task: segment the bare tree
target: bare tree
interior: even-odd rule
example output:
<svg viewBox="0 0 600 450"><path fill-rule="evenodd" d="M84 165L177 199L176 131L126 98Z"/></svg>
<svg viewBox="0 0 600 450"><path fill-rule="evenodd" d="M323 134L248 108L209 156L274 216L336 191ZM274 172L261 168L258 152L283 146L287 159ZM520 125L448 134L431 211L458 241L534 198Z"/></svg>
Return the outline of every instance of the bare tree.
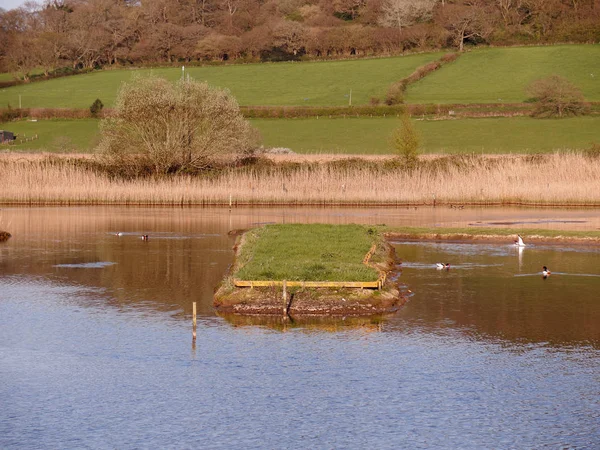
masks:
<svg viewBox="0 0 600 450"><path fill-rule="evenodd" d="M580 89L575 85L565 78L558 75L552 75L550 77L539 79L530 84L527 90L532 99L536 104L533 114L534 117L559 117L579 115L587 113L589 108L585 103L584 97Z"/></svg>
<svg viewBox="0 0 600 450"><path fill-rule="evenodd" d="M441 21L442 20L445 28L452 33L454 42L461 52L464 50L464 44L466 40L477 37L484 39L492 33L493 29L488 20L488 16L485 9L477 3L466 5L447 5L443 10Z"/></svg>
<svg viewBox="0 0 600 450"><path fill-rule="evenodd" d="M417 22L427 20L431 18L434 5L437 0L386 0L382 6L379 23L383 26L401 29L409 26Z"/></svg>
<svg viewBox="0 0 600 450"><path fill-rule="evenodd" d="M119 91L113 116L101 122L102 139L98 149L110 161L117 164L140 162L153 167L156 174L197 170L205 168L219 159L246 153L256 145L252 128L242 115L235 99L226 91L210 87L205 83L182 79L175 84L158 77L136 78L131 83L125 83Z"/></svg>

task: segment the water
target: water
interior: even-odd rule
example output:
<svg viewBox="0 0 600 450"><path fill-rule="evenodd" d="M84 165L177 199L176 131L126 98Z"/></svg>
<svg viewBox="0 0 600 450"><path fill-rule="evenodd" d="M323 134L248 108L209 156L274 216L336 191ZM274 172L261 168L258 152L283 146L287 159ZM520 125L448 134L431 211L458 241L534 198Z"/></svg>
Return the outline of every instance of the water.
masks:
<svg viewBox="0 0 600 450"><path fill-rule="evenodd" d="M184 209L102 208L5 208L0 211L0 225L15 235L0 247L0 448L598 448L600 444L600 248L580 245L530 245L520 252L508 243L489 244L394 242L402 261L399 281L413 294L401 312L380 323L368 321L291 327L242 325L217 317L212 310L212 292L231 262L234 239L226 232L267 222L316 222L446 226L459 223L525 222L535 227L597 229L596 211L493 210L399 209L354 210L338 209ZM199 307L197 346L191 342L191 303L195 301ZM451 263L450 271L434 269L437 261ZM553 270L546 280L541 275L542 264Z"/></svg>

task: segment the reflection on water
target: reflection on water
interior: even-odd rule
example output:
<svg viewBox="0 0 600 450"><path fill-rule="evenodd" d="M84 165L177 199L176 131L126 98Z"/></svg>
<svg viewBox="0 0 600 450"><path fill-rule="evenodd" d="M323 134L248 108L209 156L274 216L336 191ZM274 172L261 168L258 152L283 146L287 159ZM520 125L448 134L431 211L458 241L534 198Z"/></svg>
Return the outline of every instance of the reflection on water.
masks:
<svg viewBox="0 0 600 450"><path fill-rule="evenodd" d="M533 209L372 209L188 209L100 208L3 208L1 217L14 236L0 248L0 448L290 448L598 448L600 444L600 276L598 247L529 245L522 251L509 244L488 244L395 242L401 260L399 280L413 296L400 313L385 319L350 319L340 322L283 323L280 319L258 325L249 318L217 318L212 308L212 293L231 263L233 239L227 232L261 223L306 222L353 223L424 226L454 226L471 221L484 223L518 221L556 227L555 219L574 227L600 227L594 210L549 211ZM191 302L198 302L198 335L195 348L191 347ZM450 270L436 270L435 262L450 262ZM553 271L546 280L540 275L543 264Z"/></svg>
<svg viewBox="0 0 600 450"><path fill-rule="evenodd" d="M403 257L402 277L416 295L402 313L404 320L416 320L420 325L434 328L447 327L463 330L467 333L522 343L529 342L559 345L600 345L600 305L598 293L600 289L600 268L596 267L600 254L600 247L579 248L533 245L520 249L510 245L458 243L401 243L396 243L396 252ZM451 270L435 271L436 260L450 261ZM552 269L552 275L545 279L541 274L544 264Z"/></svg>
<svg viewBox="0 0 600 450"><path fill-rule="evenodd" d="M305 317L297 318L269 316L245 316L233 314L225 314L221 313L218 315L235 327L246 326L261 326L280 331L288 331L294 329L304 330L309 332L313 330L336 332L344 331L350 329L361 329L371 331L382 331L383 324L390 315L385 315L366 317Z"/></svg>

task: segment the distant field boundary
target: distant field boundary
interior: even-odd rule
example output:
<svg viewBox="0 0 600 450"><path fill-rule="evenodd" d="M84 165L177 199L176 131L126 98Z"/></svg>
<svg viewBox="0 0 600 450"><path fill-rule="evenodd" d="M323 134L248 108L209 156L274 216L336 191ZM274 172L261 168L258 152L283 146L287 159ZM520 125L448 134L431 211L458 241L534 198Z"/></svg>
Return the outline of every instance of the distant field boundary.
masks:
<svg viewBox="0 0 600 450"><path fill-rule="evenodd" d="M529 103L485 103L481 104L409 104L386 106L316 107L294 106L240 106L241 113L248 119L282 119L327 117L328 118L377 117L398 116L406 112L413 117L428 116L447 118L509 117L530 115L535 107ZM65 108L0 108L0 123L28 118L41 119L88 119L93 117L89 109ZM586 102L594 116L600 113L600 102ZM101 118L110 116L112 109L106 107L97 117Z"/></svg>

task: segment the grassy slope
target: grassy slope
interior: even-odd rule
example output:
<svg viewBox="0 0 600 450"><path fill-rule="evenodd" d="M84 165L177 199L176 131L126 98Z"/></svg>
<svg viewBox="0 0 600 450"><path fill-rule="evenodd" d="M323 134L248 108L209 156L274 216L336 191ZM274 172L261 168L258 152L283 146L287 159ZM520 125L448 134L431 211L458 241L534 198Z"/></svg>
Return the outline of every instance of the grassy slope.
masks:
<svg viewBox="0 0 600 450"><path fill-rule="evenodd" d="M422 151L426 153L469 153L473 152L494 153L529 153L544 152L560 149L578 149L589 148L593 142L600 142L600 117L587 117L557 120L539 120L526 117L435 121L416 121L416 125L422 137ZM262 133L266 147L288 147L299 153L326 153L381 154L392 153L388 140L394 128L398 126L398 120L393 118L361 118L357 119L331 119L253 120L254 124Z"/></svg>
<svg viewBox="0 0 600 450"><path fill-rule="evenodd" d="M234 276L243 280L291 280L318 281L376 281L379 273L363 264L363 259L377 236L368 234L367 227L356 225L287 224L289 225L271 225L248 232L238 261L242 267Z"/></svg>
<svg viewBox="0 0 600 450"><path fill-rule="evenodd" d="M339 106L348 104L348 95L352 88L352 104L367 104L372 96L383 98L390 84L410 74L415 68L440 57L443 53L429 53L400 57L345 61L266 64L196 67L186 68L185 73L198 80L204 80L213 85L229 88L241 105L328 105ZM133 73L151 73L175 80L180 77L182 72L180 68L160 68L156 69L105 71L33 83L0 90L0 106L5 107L9 102L13 107L18 106L18 97L21 93L23 107L88 108L96 98L100 98L107 107L112 105L121 82L131 80Z"/></svg>
<svg viewBox="0 0 600 450"><path fill-rule="evenodd" d="M25 136L31 137L37 134L38 139L20 144L10 146L11 149L18 150L41 150L53 152L88 152L95 146L99 139L99 120L89 119L81 119L79 120L43 120L35 122L27 121L22 121L0 124L0 129L4 129L16 133L18 138Z"/></svg>
<svg viewBox="0 0 600 450"><path fill-rule="evenodd" d="M525 89L533 80L554 74L562 75L580 87L588 101L600 101L600 45L563 45L560 46L477 49L463 55L457 60L409 87L405 99L407 103L478 103L521 102L527 99Z"/></svg>
<svg viewBox="0 0 600 450"><path fill-rule="evenodd" d="M422 136L422 152L427 153L469 153L473 152L494 153L527 153L546 152L559 149L588 149L593 142L600 143L600 117L586 117L556 120L540 120L522 117L433 121L415 121L416 125ZM398 120L393 118L321 119L268 119L252 120L253 124L260 130L266 147L288 147L299 153L391 154L388 139L392 131L398 124ZM0 128L29 136L39 134L39 140L10 147L15 150L90 151L98 140L98 121L91 120L58 120L31 122L23 121L6 124L0 124Z"/></svg>

